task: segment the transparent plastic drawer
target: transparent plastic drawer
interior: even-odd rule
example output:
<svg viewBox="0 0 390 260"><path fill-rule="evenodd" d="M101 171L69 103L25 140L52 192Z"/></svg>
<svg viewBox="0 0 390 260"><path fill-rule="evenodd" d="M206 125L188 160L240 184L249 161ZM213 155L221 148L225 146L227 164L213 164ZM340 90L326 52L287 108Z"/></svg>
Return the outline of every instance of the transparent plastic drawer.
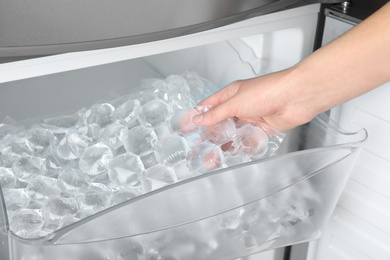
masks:
<svg viewBox="0 0 390 260"><path fill-rule="evenodd" d="M30 238L19 236L10 230L10 220L4 198L5 187L0 187L0 258L8 260L37 259L72 259L77 260L104 259L234 259L259 252L316 239L321 235L321 229L327 222L336 204L367 135L365 130L353 133L343 131L325 115L320 115L309 123L289 131L276 153L272 156L199 175L130 199L40 237ZM236 79L252 77L269 71L263 58L255 58L243 41L235 40L151 56L9 82L0 84L0 120L7 115L16 120L24 122L73 112L102 100L109 100L133 91L138 91L137 87L142 79L155 77L164 78L183 69L195 71L221 87ZM261 40L261 35L253 38Z"/></svg>
<svg viewBox="0 0 390 260"><path fill-rule="evenodd" d="M257 252L285 246L315 239L321 235L321 230L329 218L347 179L366 137L366 132L346 133L327 120L324 115L293 131L300 134L288 134L277 156L213 172L177 183L125 202L68 226L44 237L33 239L22 239L8 230L7 210L1 199L1 222L2 259L102 259L165 259L232 259ZM299 142L299 149L292 151L287 146L292 142Z"/></svg>

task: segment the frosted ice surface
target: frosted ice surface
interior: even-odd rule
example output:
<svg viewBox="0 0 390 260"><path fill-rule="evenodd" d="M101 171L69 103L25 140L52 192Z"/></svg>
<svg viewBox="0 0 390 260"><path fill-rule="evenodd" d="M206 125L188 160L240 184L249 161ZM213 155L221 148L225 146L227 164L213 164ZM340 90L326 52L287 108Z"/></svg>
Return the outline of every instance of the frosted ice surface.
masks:
<svg viewBox="0 0 390 260"><path fill-rule="evenodd" d="M191 133L198 132L201 128L195 125L192 121L193 116L198 114L199 112L192 108L188 108L184 109L178 110L170 117L169 122L170 127L173 131L183 135L186 135Z"/></svg>
<svg viewBox="0 0 390 260"><path fill-rule="evenodd" d="M244 153L256 158L262 156L267 152L269 140L267 135L262 128L258 127L248 124L247 124L237 129L236 137L233 142L235 147L239 152Z"/></svg>
<svg viewBox="0 0 390 260"><path fill-rule="evenodd" d="M12 168L14 173L20 178L25 179L29 178L33 175L37 174L38 175L46 171L46 162L45 158L38 157L30 155L24 154L18 158L20 159L14 163Z"/></svg>
<svg viewBox="0 0 390 260"><path fill-rule="evenodd" d="M189 147L185 139L179 135L174 133L174 134L169 135L160 140L156 144L155 151L155 155L158 162L165 165L172 166L181 161L185 159L188 151Z"/></svg>
<svg viewBox="0 0 390 260"><path fill-rule="evenodd" d="M4 167L0 167L0 185L3 189L8 188L12 188L15 186L17 178L16 177L13 173L12 169L10 168Z"/></svg>
<svg viewBox="0 0 390 260"><path fill-rule="evenodd" d="M11 143L10 142L10 146L13 152L17 154L21 154L26 153L31 155L34 154L34 146L32 142L26 138L23 138L15 140Z"/></svg>
<svg viewBox="0 0 390 260"><path fill-rule="evenodd" d="M136 100L129 100L117 107L113 113L113 118L124 123L129 128L133 127L137 125L137 115L140 108L140 101L135 99Z"/></svg>
<svg viewBox="0 0 390 260"><path fill-rule="evenodd" d="M8 210L13 211L23 208L27 207L30 202L30 197L26 189L24 188L13 188L9 189L5 189L3 190L3 194L5 199L5 203Z"/></svg>
<svg viewBox="0 0 390 260"><path fill-rule="evenodd" d="M96 123L90 123L92 124L84 125L83 125L78 128L78 132L91 140L91 141L95 142L100 139L101 126Z"/></svg>
<svg viewBox="0 0 390 260"><path fill-rule="evenodd" d="M81 170L89 175L96 175L105 171L107 167L109 160L113 158L113 154L110 148L104 144L100 143L91 146L85 149L79 160L79 166Z"/></svg>
<svg viewBox="0 0 390 260"><path fill-rule="evenodd" d="M189 179L190 178L195 176L197 175L192 172L191 172L187 166L187 164L186 160L184 160L177 162L173 167L173 168L178 179L179 180Z"/></svg>
<svg viewBox="0 0 390 260"><path fill-rule="evenodd" d="M152 152L153 152L155 144L157 141L157 136L153 129L153 128L142 126L136 126L128 131L127 134L124 139L124 146L127 151L141 156L146 155Z"/></svg>
<svg viewBox="0 0 390 260"><path fill-rule="evenodd" d="M183 79L184 78L188 85L190 89L191 98L192 96L195 100L203 97L204 93L206 87L204 83L198 74L194 72L184 72L182 75Z"/></svg>
<svg viewBox="0 0 390 260"><path fill-rule="evenodd" d="M78 210L78 205L75 199L71 197L67 197L55 196L49 200L43 205L42 210L43 215L47 220L57 222L61 220L62 218L67 217L72 217L76 215Z"/></svg>
<svg viewBox="0 0 390 260"><path fill-rule="evenodd" d="M110 204L112 205L116 205L125 201L127 201L138 196L143 193L142 192L141 187L135 187L137 188L129 187L123 187L115 191L111 194L110 200Z"/></svg>
<svg viewBox="0 0 390 260"><path fill-rule="evenodd" d="M103 103L101 104L96 104L86 111L83 117L84 124L86 125L90 124L95 123L103 127L110 123L112 120L112 116L115 109L111 104L107 103Z"/></svg>
<svg viewBox="0 0 390 260"><path fill-rule="evenodd" d="M152 152L151 153L141 156L140 157L144 166L145 170L146 169L154 165L158 164L157 160L156 159L155 154L156 153Z"/></svg>
<svg viewBox="0 0 390 260"><path fill-rule="evenodd" d="M172 133L172 131L170 127L168 122L164 122L159 126L155 128L154 129L155 132L159 140L160 139L161 139L168 135Z"/></svg>
<svg viewBox="0 0 390 260"><path fill-rule="evenodd" d="M76 201L77 199L79 209L78 214L80 216L88 216L100 211L107 207L108 207L108 198L107 193L101 190L87 189L79 192L77 196L76 197Z"/></svg>
<svg viewBox="0 0 390 260"><path fill-rule="evenodd" d="M248 162L252 161L251 160L250 156L246 154L238 154L236 155L229 155L224 157L224 161L226 166L228 167L236 165L239 165Z"/></svg>
<svg viewBox="0 0 390 260"><path fill-rule="evenodd" d="M75 159L80 157L86 147L88 147L90 143L90 140L84 136L81 135L77 133L69 133L58 143L57 148L57 154L61 159L70 160Z"/></svg>
<svg viewBox="0 0 390 260"><path fill-rule="evenodd" d="M169 95L167 92L167 85L165 81L161 79L153 78L149 79L146 79L142 80L141 85L142 100L142 104L144 104L152 100L158 99L163 100L166 102L169 100Z"/></svg>
<svg viewBox="0 0 390 260"><path fill-rule="evenodd" d="M221 148L215 144L210 142L203 142L198 145L194 146L188 153L187 158L187 165L191 171L198 171L203 173L211 171L220 168L223 164L224 157Z"/></svg>
<svg viewBox="0 0 390 260"><path fill-rule="evenodd" d="M148 192L154 190L155 190L173 183L177 182L177 177L174 172L172 168L165 165L159 164L157 164L145 170L145 172L141 175L141 179L144 192Z"/></svg>
<svg viewBox="0 0 390 260"><path fill-rule="evenodd" d="M32 200L36 202L41 202L50 198L58 195L61 193L61 189L57 186L57 179L40 175L38 175L30 180L27 186L27 191L31 199Z"/></svg>
<svg viewBox="0 0 390 260"><path fill-rule="evenodd" d="M138 119L142 125L146 126L150 126L154 128L158 127L164 123L167 119L170 114L170 110L169 107L164 101L160 100L153 100L143 105L138 113Z"/></svg>
<svg viewBox="0 0 390 260"><path fill-rule="evenodd" d="M12 231L18 235L22 236L27 236L31 231L40 230L42 227L44 223L44 219L43 219L41 211L36 209L18 209L20 210L16 211L11 220L11 227Z"/></svg>
<svg viewBox="0 0 390 260"><path fill-rule="evenodd" d="M30 136L29 139L30 141L33 145L34 150L34 154L42 156L46 156L51 152L47 149L51 149L50 148L51 143L55 141L55 137L53 133L48 129L47 129L42 126L38 126L31 129L28 134Z"/></svg>
<svg viewBox="0 0 390 260"><path fill-rule="evenodd" d="M90 185L88 181L83 177L83 173L79 170L78 170L66 169L68 170L63 170L59 175L57 181L58 179L58 186L65 192L69 192L71 193L78 190L83 189L89 186Z"/></svg>
<svg viewBox="0 0 390 260"><path fill-rule="evenodd" d="M103 143L104 143L108 146L114 151L123 145L123 141L126 134L128 130L126 126L117 121L107 126L102 130L101 137L100 137Z"/></svg>
<svg viewBox="0 0 390 260"><path fill-rule="evenodd" d="M139 175L144 171L144 166L139 156L129 152L128 153L122 154L117 156L110 161L108 165L108 173L111 181L118 184L124 184L130 186L138 186L140 183L139 179Z"/></svg>
<svg viewBox="0 0 390 260"><path fill-rule="evenodd" d="M220 145L232 140L236 132L236 125L233 119L229 118L213 126L208 127L204 129L201 133L201 136L203 140L212 142L218 145Z"/></svg>

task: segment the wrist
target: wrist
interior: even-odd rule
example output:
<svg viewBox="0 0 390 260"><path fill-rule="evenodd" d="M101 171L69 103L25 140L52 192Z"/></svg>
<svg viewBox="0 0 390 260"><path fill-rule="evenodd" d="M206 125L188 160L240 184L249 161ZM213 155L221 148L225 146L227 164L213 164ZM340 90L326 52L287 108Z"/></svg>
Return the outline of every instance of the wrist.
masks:
<svg viewBox="0 0 390 260"><path fill-rule="evenodd" d="M322 78L320 74L312 70L312 68L308 67L303 63L299 63L294 66L284 71L282 79L285 86L285 94L283 95L286 99L281 102L285 105L282 110L286 117L294 119L293 124L300 125L308 122L311 120L317 115L331 108L334 105L330 102L332 99L332 94L326 92L327 86L326 80L317 80Z"/></svg>

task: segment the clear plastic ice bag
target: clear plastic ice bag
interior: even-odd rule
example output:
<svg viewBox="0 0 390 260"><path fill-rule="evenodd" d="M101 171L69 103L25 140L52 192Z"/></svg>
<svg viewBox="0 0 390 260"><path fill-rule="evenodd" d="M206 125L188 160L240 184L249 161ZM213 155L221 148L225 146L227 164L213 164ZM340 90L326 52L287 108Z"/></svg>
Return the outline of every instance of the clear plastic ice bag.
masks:
<svg viewBox="0 0 390 260"><path fill-rule="evenodd" d="M186 72L180 75L171 75L164 79L146 79L141 82L140 91L128 95L115 100L99 102L69 115L62 115L33 122L17 123L8 117L0 126L0 184L4 194L8 203L8 214L12 216L23 209L33 209L40 213L44 224L35 226L40 230L17 231L11 222L11 229L24 238L52 232L73 221L77 221L122 201L116 197L119 191L131 191L131 198L141 195L174 183L216 170L274 155L283 139L283 135L262 124L253 125L229 118L214 126L208 127L199 127L193 124L191 117L209 108L196 106L205 96L217 91L217 87L194 72ZM57 200L68 207L54 213L50 211ZM104 198L105 203L93 206L96 201L88 202L83 201L92 198ZM27 197L26 203L21 203Z"/></svg>

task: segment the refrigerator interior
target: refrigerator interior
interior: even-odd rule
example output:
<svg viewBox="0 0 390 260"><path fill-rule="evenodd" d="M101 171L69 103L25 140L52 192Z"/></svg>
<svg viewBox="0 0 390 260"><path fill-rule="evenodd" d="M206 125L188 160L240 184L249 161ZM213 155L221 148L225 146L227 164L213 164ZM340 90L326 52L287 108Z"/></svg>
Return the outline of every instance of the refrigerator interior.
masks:
<svg viewBox="0 0 390 260"><path fill-rule="evenodd" d="M189 259L187 253L195 259L203 259L193 255L199 250L177 240L188 241L188 234L193 233L202 247L208 246L211 256L203 255L204 259L231 259L253 254L258 252L318 238L320 234L318 227L322 226L330 215L330 210L334 205L357 155L351 144L361 144L365 139L364 131L351 136L346 135L325 119L319 119L314 123L290 132L279 150L280 157L260 163L249 164L229 170L218 171L207 178L201 177L157 191L133 202L129 202L70 226L50 236L27 241L10 232L4 204L0 218L0 255L2 259L18 260L30 256L39 259L59 259L67 252L72 251L72 259L97 259L102 252L112 258L116 250L123 254L129 253L124 249L134 241L136 245L160 239L162 244L154 247L176 243L178 247L173 249L177 259ZM319 5L311 5L255 18L216 29L162 41L117 48L66 54L0 65L0 120L33 121L55 116L73 113L84 107L89 107L98 102L107 102L139 90L142 79L157 78L163 79L170 75L181 74L187 71L194 71L217 86L222 87L235 80L253 77L292 66L312 52ZM208 229L223 219L234 219L245 204L256 209L260 204L253 203L266 196L287 198L292 192L300 199L299 190L305 190L311 194L313 186L323 195L325 200L312 202L315 213L309 208L304 217L311 220L307 223L298 218L288 223L293 227L283 234L262 232L269 227L277 228L272 221L257 225L258 236L254 241L252 236L238 241L229 236L225 243L215 242L213 230ZM270 189L253 196L258 187L250 184L262 182L271 181ZM129 211L133 213L135 225L124 228ZM191 192L198 197L193 208L185 209L185 205L191 200ZM294 173L290 176L279 167L289 164ZM182 195L182 201L171 203L178 193ZM161 224L152 217L160 211ZM304 149L309 151L292 155L288 153ZM341 169L345 173L341 177L337 174ZM258 176L255 172L264 172L264 176ZM154 212L144 213L151 209L154 205ZM333 143L341 146L329 148ZM168 254L166 249L160 248L162 252ZM184 209L192 214L183 214ZM240 180L239 175L247 177Z"/></svg>

